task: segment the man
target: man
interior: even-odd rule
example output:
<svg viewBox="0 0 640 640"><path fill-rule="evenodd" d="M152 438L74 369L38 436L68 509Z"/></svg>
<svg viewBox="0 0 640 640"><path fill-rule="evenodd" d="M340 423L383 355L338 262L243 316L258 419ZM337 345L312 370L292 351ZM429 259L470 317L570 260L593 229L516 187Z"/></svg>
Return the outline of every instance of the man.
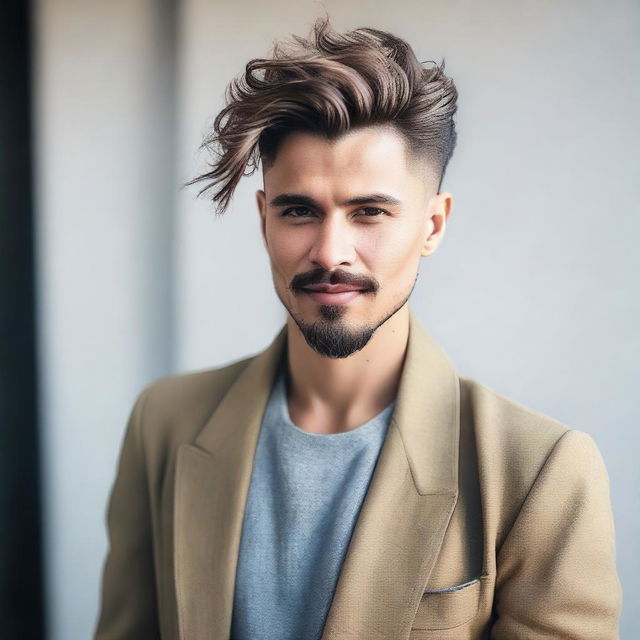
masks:
<svg viewBox="0 0 640 640"><path fill-rule="evenodd" d="M149 385L138 397L129 420L108 511L109 545L96 638L235 639L554 639L607 640L616 638L622 596L615 568L614 534L606 469L593 439L461 375L407 307L422 257L430 256L442 242L454 198L439 188L455 143L456 88L440 66L424 69L404 40L370 28L338 35L321 19L309 39L275 47L272 59L250 61L243 76L233 82L208 142L219 152L210 171L202 176L223 212L246 168L262 162L264 189L257 191L257 203L276 293L289 314L286 324L266 351L223 367L161 379Z"/></svg>

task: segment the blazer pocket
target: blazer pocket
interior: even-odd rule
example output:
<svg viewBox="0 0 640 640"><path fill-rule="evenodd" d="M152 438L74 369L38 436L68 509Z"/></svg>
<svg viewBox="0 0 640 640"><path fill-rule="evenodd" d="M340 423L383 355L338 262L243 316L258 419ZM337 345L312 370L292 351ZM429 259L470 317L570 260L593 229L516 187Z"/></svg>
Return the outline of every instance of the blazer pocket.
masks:
<svg viewBox="0 0 640 640"><path fill-rule="evenodd" d="M477 613L480 597L480 591L481 583L479 577L470 581L444 589L434 590L428 590L424 592L412 625L412 629L447 629L459 626L471 620Z"/></svg>

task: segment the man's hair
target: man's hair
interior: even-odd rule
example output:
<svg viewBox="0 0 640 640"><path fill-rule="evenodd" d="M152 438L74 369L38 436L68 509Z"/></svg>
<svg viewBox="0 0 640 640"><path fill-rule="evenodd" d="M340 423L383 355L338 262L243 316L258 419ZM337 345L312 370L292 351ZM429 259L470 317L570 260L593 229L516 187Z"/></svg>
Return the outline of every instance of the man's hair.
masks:
<svg viewBox="0 0 640 640"><path fill-rule="evenodd" d="M274 42L271 57L252 59L247 63L244 73L231 81L226 90L226 105L215 118L212 130L201 145L216 157L209 165L210 170L189 181L188 185L205 182L198 195L213 189L212 199L219 215L225 212L241 176L254 174L261 160L265 169L274 163L279 146L285 137L295 131L321 134L332 140L360 126L392 124L403 135L408 150L414 157L428 159L440 185L456 143L456 133L453 118L457 108L457 91L453 80L444 74L444 62L425 69L406 41L387 32L371 28L360 28L344 33L334 32L327 18L318 18L308 39L293 34L293 41Z"/></svg>

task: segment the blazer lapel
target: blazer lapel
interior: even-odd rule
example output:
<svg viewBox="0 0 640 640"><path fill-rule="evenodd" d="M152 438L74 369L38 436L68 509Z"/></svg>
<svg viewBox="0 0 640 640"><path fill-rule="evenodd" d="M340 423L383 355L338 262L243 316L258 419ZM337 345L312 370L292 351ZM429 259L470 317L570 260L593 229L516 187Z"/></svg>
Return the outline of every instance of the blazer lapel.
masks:
<svg viewBox="0 0 640 640"><path fill-rule="evenodd" d="M408 638L412 622L440 549L458 494L459 388L456 372L450 360L411 314L409 339L394 413L349 545L321 639L344 638Z"/></svg>
<svg viewBox="0 0 640 640"><path fill-rule="evenodd" d="M259 429L277 365L286 348L286 324L267 349L251 359L206 423L193 444L183 444L178 447L174 492L174 560L179 636L180 640L221 640L229 637L232 611L236 566L245 506Z"/></svg>

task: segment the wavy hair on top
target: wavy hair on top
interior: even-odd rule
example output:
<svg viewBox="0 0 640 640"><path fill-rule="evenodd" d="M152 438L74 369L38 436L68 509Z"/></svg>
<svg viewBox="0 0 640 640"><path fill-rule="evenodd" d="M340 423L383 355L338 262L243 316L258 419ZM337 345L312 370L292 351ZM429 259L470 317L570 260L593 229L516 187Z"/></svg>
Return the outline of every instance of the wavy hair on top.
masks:
<svg viewBox="0 0 640 640"><path fill-rule="evenodd" d="M444 74L444 61L429 68L423 67L407 42L387 32L371 28L360 28L344 33L334 32L327 18L318 18L308 39L293 34L292 41L275 42L270 58L251 59L247 64L244 73L231 81L226 90L226 105L215 118L212 130L200 145L214 156L208 170L185 184L206 183L197 195L212 191L217 214L224 213L242 176L254 173L261 161L266 169L274 163L278 149L285 136L295 131L318 133L332 140L355 128L368 125L392 124L403 135L410 153L429 160L432 169L439 177L439 189L457 140L453 117L457 108L457 91L453 80Z"/></svg>

